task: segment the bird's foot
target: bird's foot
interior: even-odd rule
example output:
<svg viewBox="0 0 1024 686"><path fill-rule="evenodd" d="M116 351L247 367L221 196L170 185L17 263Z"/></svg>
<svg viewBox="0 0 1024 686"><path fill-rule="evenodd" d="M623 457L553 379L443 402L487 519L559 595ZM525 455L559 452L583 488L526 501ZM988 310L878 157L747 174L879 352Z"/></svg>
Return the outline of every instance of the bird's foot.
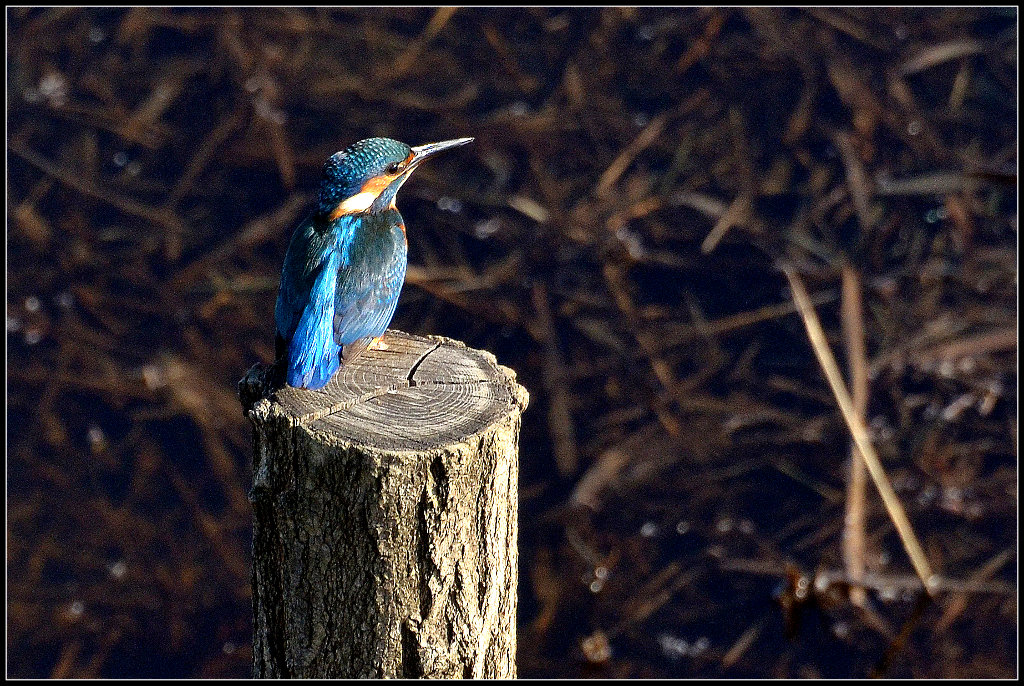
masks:
<svg viewBox="0 0 1024 686"><path fill-rule="evenodd" d="M370 343L367 349L372 350L388 350L389 346L382 341L382 336L378 336L373 338Z"/></svg>

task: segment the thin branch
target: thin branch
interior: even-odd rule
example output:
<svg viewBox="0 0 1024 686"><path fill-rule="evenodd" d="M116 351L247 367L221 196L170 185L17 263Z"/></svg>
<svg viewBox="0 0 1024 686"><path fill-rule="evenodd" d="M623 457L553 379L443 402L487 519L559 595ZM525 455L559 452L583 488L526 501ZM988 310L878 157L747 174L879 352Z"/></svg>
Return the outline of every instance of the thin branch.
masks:
<svg viewBox="0 0 1024 686"><path fill-rule="evenodd" d="M864 321L860 275L852 266L844 265L842 269L842 321L849 365L854 407L861 421L865 421L869 394ZM852 444L850 454L849 480L847 487L843 544L843 555L847 571L852 579L859 580L865 572L865 520L866 476L864 460L858 457L858 448ZM851 586L850 599L855 605L863 607L867 601L863 587Z"/></svg>
<svg viewBox="0 0 1024 686"><path fill-rule="evenodd" d="M867 428L855 408L818 318L801 278L791 266L783 264L781 267L788 280L805 325L811 344L828 381L855 443L880 494L914 568L929 595L934 594L934 574L901 504L893 489L870 440Z"/></svg>

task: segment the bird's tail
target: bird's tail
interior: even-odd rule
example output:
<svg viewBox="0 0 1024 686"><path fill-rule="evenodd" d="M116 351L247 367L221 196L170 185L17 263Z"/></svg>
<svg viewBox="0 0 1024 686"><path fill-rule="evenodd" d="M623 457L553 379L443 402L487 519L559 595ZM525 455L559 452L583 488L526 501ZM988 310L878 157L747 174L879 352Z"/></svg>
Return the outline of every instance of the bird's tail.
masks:
<svg viewBox="0 0 1024 686"><path fill-rule="evenodd" d="M287 379L289 386L313 389L319 389L325 386L339 367L339 355L341 348L334 340L333 324L335 289L338 270L333 254L322 269L311 290L310 297L289 345Z"/></svg>

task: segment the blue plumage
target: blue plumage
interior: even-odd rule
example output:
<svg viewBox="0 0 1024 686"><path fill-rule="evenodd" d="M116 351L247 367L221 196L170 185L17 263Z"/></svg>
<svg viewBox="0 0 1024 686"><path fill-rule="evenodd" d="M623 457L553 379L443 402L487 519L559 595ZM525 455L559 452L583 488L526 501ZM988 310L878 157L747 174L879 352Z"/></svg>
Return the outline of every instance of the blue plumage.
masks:
<svg viewBox="0 0 1024 686"><path fill-rule="evenodd" d="M334 307L333 303L339 269L339 253L332 251L323 265L311 289L307 305L300 314L299 321L292 337L286 377L288 384L297 387L322 388L328 382L340 365L338 356L341 346L335 342L332 324Z"/></svg>
<svg viewBox="0 0 1024 686"><path fill-rule="evenodd" d="M343 282L338 284L335 294L333 321L335 340L342 345L350 345L362 338L382 336L393 316L404 280L407 263L407 245L401 217L397 210L389 210L381 215L369 215L359 222L357 233L349 247L350 267Z"/></svg>
<svg viewBox="0 0 1024 686"><path fill-rule="evenodd" d="M393 203L398 190L419 163L438 151L468 143L473 139L459 139L412 148L391 139L377 138L361 141L332 156L325 166L316 208L295 230L285 258L275 312L279 358L285 364L287 384L316 390L326 385L341 365L340 354L347 360L384 333L395 312L407 265L407 245L404 222Z"/></svg>

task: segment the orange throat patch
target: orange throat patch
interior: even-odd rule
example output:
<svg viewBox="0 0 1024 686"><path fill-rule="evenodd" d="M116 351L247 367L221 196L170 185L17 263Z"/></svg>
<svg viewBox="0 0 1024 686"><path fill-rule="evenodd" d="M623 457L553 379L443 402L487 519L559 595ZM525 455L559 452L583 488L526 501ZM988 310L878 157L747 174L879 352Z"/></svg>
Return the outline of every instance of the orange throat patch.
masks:
<svg viewBox="0 0 1024 686"><path fill-rule="evenodd" d="M346 215L355 214L366 212L377 198L401 174L379 176L369 179L362 187L359 192L342 201L328 217L332 221Z"/></svg>

